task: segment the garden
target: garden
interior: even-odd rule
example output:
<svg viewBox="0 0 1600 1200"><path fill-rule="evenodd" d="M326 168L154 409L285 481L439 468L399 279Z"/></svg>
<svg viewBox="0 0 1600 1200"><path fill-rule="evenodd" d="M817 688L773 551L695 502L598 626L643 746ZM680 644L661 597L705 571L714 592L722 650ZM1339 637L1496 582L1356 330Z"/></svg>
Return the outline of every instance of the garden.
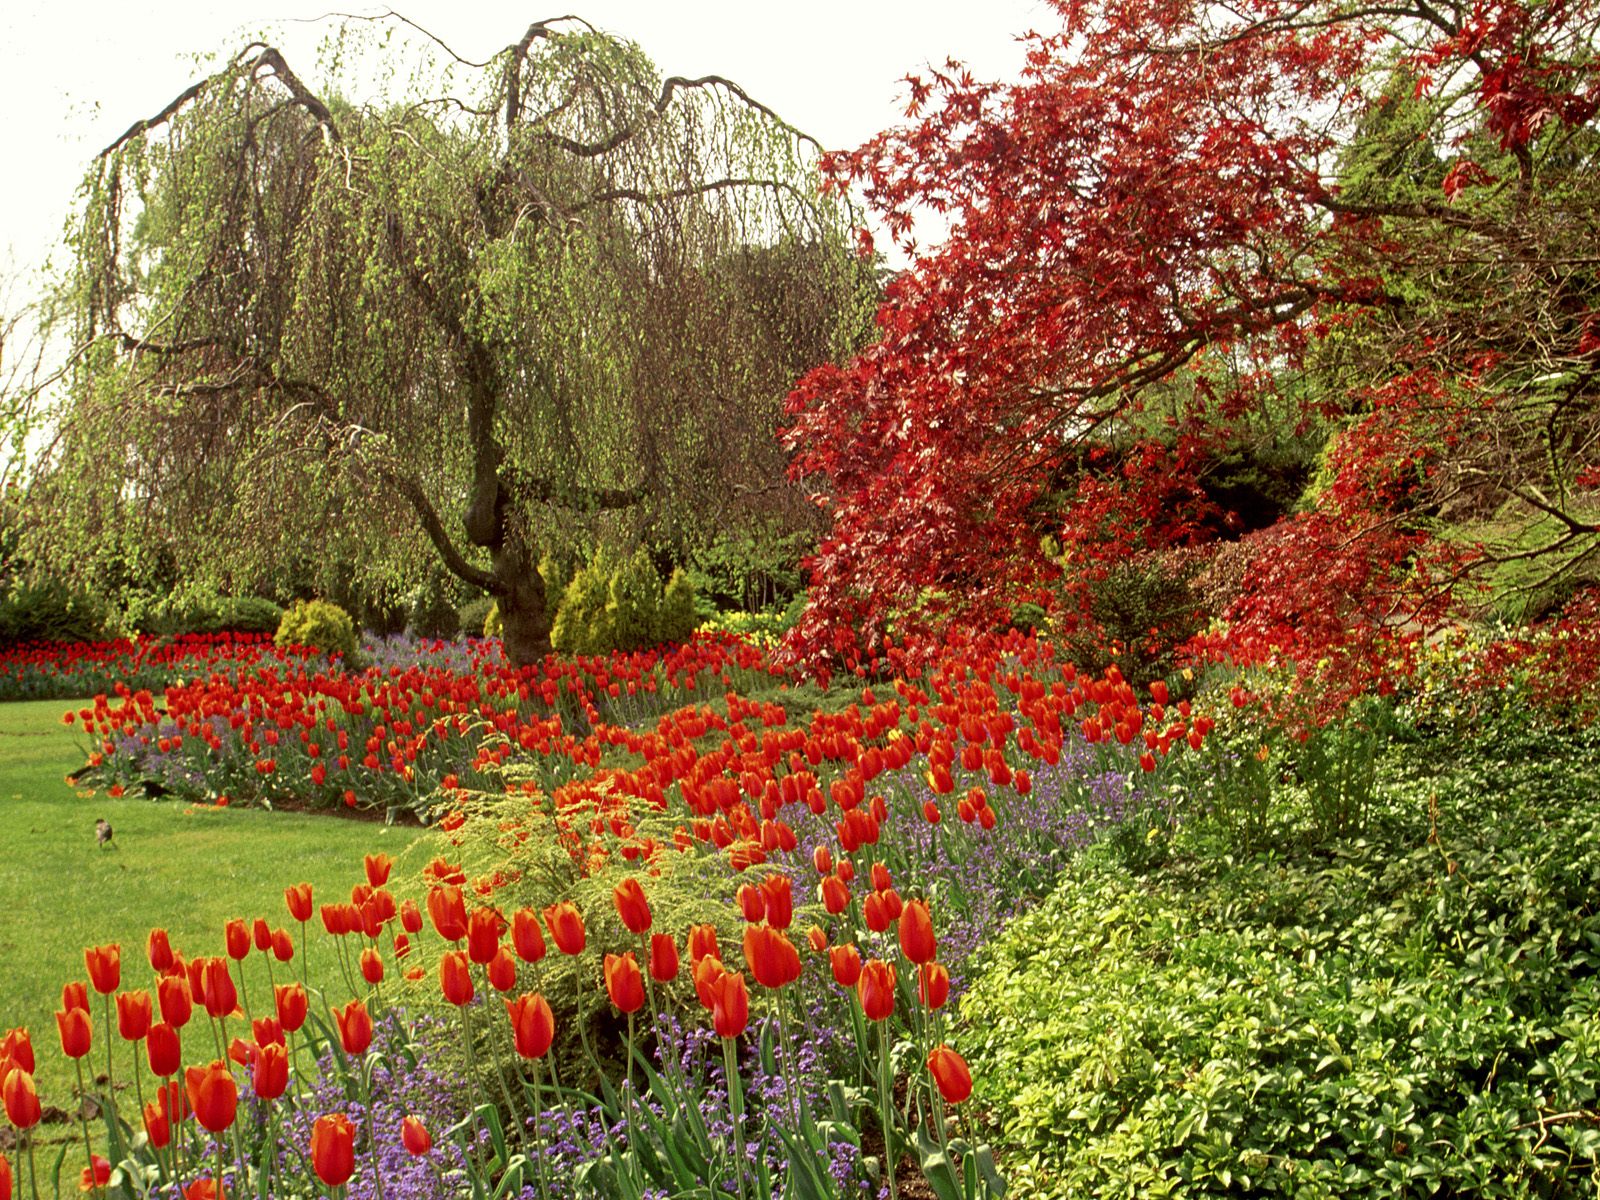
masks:
<svg viewBox="0 0 1600 1200"><path fill-rule="evenodd" d="M346 18L316 71L255 40L109 146L90 166L69 233L71 266L33 318L73 354L0 378L14 450L0 492L0 948L0 1197L339 1200L1026 1200L1090 1196L1575 1197L1600 1195L1600 322L1593 272L1599 8L1592 5L1209 6L1058 0L1019 81L988 85L954 65L908 80L908 120L853 152L827 153L734 82L660 74L639 47L573 18L539 23L484 65L401 17ZM951 225L936 249L916 247L918 212Z"/></svg>

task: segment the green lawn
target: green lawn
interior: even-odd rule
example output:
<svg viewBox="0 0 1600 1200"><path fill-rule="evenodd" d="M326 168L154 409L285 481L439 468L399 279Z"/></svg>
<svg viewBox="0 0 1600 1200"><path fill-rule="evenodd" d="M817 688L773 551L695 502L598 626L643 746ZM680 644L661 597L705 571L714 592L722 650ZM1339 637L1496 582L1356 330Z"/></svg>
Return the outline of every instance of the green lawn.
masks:
<svg viewBox="0 0 1600 1200"><path fill-rule="evenodd" d="M227 918L264 916L274 925L291 926L282 895L285 884L310 880L317 903L347 898L352 885L363 880L361 856L379 849L397 857L422 836L417 829L324 817L235 809L198 809L170 802L78 795L63 777L82 763L82 752L59 717L74 702L58 700L0 704L0 962L0 1032L21 1024L31 1029L38 1059L37 1081L43 1102L66 1107L74 1080L69 1062L61 1055L54 1017L63 981L85 978L83 947L111 942L122 943L124 987L150 987L143 946L151 926L165 926L175 949L188 955L222 953L222 926ZM267 995L267 973L258 954L247 959L246 983L257 1003ZM320 965L316 953L329 939L312 936L311 977L337 978L331 954ZM94 823L101 816L112 822L117 849L101 851L95 842ZM97 1007L93 1061L104 1072L103 1028ZM118 1076L128 1071L126 1044L117 1045Z"/></svg>

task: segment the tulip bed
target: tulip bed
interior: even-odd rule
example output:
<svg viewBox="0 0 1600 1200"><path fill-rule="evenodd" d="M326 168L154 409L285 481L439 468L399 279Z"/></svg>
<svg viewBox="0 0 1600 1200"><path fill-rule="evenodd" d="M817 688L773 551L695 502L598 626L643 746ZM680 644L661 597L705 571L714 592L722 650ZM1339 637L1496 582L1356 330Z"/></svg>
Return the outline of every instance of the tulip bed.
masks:
<svg viewBox="0 0 1600 1200"><path fill-rule="evenodd" d="M114 945L86 952L87 984L68 983L58 1018L60 1051L88 1069L81 1089L98 1100L102 1132L81 1129L83 1185L123 1196L708 1196L1004 1195L1003 1172L963 1105L972 1087L953 1010L979 945L1048 890L1071 854L1103 828L1161 807L1165 776L1202 745L1211 722L1157 685L1142 699L1115 673L1086 680L1037 642L1014 635L955 643L922 675L866 690L792 723L785 706L739 693L781 686L757 650L730 638L702 638L666 653L510 671L487 645L394 650L407 657L351 675L273 650L241 668L167 688L164 703L128 687L71 715L91 736L101 778L121 787L154 780L182 796L276 803L301 795L433 813L455 852L423 864L371 855L348 900L318 897L287 880L286 914L239 917L216 945L178 953L154 930L135 972ZM59 1185L61 1164L37 1163L33 1039L15 1029L0 1049L5 1111L20 1133L15 1159L41 1194ZM309 938L329 939L341 966L333 979L304 975Z"/></svg>

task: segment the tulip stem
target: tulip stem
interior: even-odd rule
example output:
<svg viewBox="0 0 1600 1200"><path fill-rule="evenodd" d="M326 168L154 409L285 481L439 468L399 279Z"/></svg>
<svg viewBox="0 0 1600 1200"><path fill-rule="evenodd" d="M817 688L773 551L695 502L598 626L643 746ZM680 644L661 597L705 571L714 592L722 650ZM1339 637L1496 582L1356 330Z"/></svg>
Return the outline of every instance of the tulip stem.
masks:
<svg viewBox="0 0 1600 1200"><path fill-rule="evenodd" d="M486 1010L485 1021L488 1031L487 1045L496 1076L499 1082L502 1095L507 1105L506 1116L508 1121L516 1124L518 1135L518 1143L525 1148L527 1144L526 1129L518 1118L516 1105L509 1087L508 1078L501 1064L493 1031L494 1023ZM483 963L482 967L485 989L485 1006L487 1011L490 997L499 995L489 978L488 965Z"/></svg>
<svg viewBox="0 0 1600 1200"><path fill-rule="evenodd" d="M897 1192L895 1180L896 1157L893 1146L894 1109L893 1105L888 1036L888 1020L879 1021L879 1063L880 1121L884 1142L884 1173L887 1178L890 1200L896 1200Z"/></svg>
<svg viewBox="0 0 1600 1200"><path fill-rule="evenodd" d="M113 1061L112 1056L111 1021L111 1010L112 1002L110 994L103 994L104 1005L104 1022L106 1034L107 1062L107 1101L112 1113L115 1114Z"/></svg>
<svg viewBox="0 0 1600 1200"><path fill-rule="evenodd" d="M225 1163L223 1152L222 1138L220 1134L215 1134L213 1144L215 1149L216 1167L216 1194L220 1197L224 1195L224 1181Z"/></svg>
<svg viewBox="0 0 1600 1200"><path fill-rule="evenodd" d="M30 1183L33 1200L40 1200L37 1179L37 1172L34 1151L34 1133L31 1128L26 1134Z"/></svg>
<svg viewBox="0 0 1600 1200"><path fill-rule="evenodd" d="M735 1145L734 1173L740 1200L745 1200L746 1194L745 1178L746 1156L743 1125L744 1119L744 1109L742 1083L739 1073L734 1038L722 1037L725 1077Z"/></svg>
<svg viewBox="0 0 1600 1200"><path fill-rule="evenodd" d="M83 1101L86 1097L86 1089L82 1065L82 1057L74 1058L79 1087L78 1117L85 1141L85 1152L90 1171L90 1178L93 1179L93 1157L89 1131L86 1117L83 1110Z"/></svg>
<svg viewBox="0 0 1600 1200"><path fill-rule="evenodd" d="M145 1103L142 1088L142 1070L140 1066L140 1043L137 1041L130 1043L133 1064L133 1070L136 1086L136 1095L141 1117Z"/></svg>
<svg viewBox="0 0 1600 1200"><path fill-rule="evenodd" d="M377 1148L373 1116L372 1088L370 1074L374 1063L370 1055L364 1062L358 1065L357 1073L360 1084L370 1159L374 1173L374 1181L376 1200L384 1200L384 1189Z"/></svg>

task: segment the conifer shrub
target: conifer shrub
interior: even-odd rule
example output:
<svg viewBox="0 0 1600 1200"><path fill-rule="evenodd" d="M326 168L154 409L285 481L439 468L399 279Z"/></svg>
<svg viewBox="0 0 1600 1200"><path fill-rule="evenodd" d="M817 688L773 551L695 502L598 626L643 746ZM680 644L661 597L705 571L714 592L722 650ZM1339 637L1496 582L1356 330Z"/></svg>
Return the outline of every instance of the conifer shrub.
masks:
<svg viewBox="0 0 1600 1200"><path fill-rule="evenodd" d="M297 601L285 611L274 638L275 646L301 646L343 656L347 664L353 664L357 656L357 641L354 623L348 613L330 601L316 599Z"/></svg>

